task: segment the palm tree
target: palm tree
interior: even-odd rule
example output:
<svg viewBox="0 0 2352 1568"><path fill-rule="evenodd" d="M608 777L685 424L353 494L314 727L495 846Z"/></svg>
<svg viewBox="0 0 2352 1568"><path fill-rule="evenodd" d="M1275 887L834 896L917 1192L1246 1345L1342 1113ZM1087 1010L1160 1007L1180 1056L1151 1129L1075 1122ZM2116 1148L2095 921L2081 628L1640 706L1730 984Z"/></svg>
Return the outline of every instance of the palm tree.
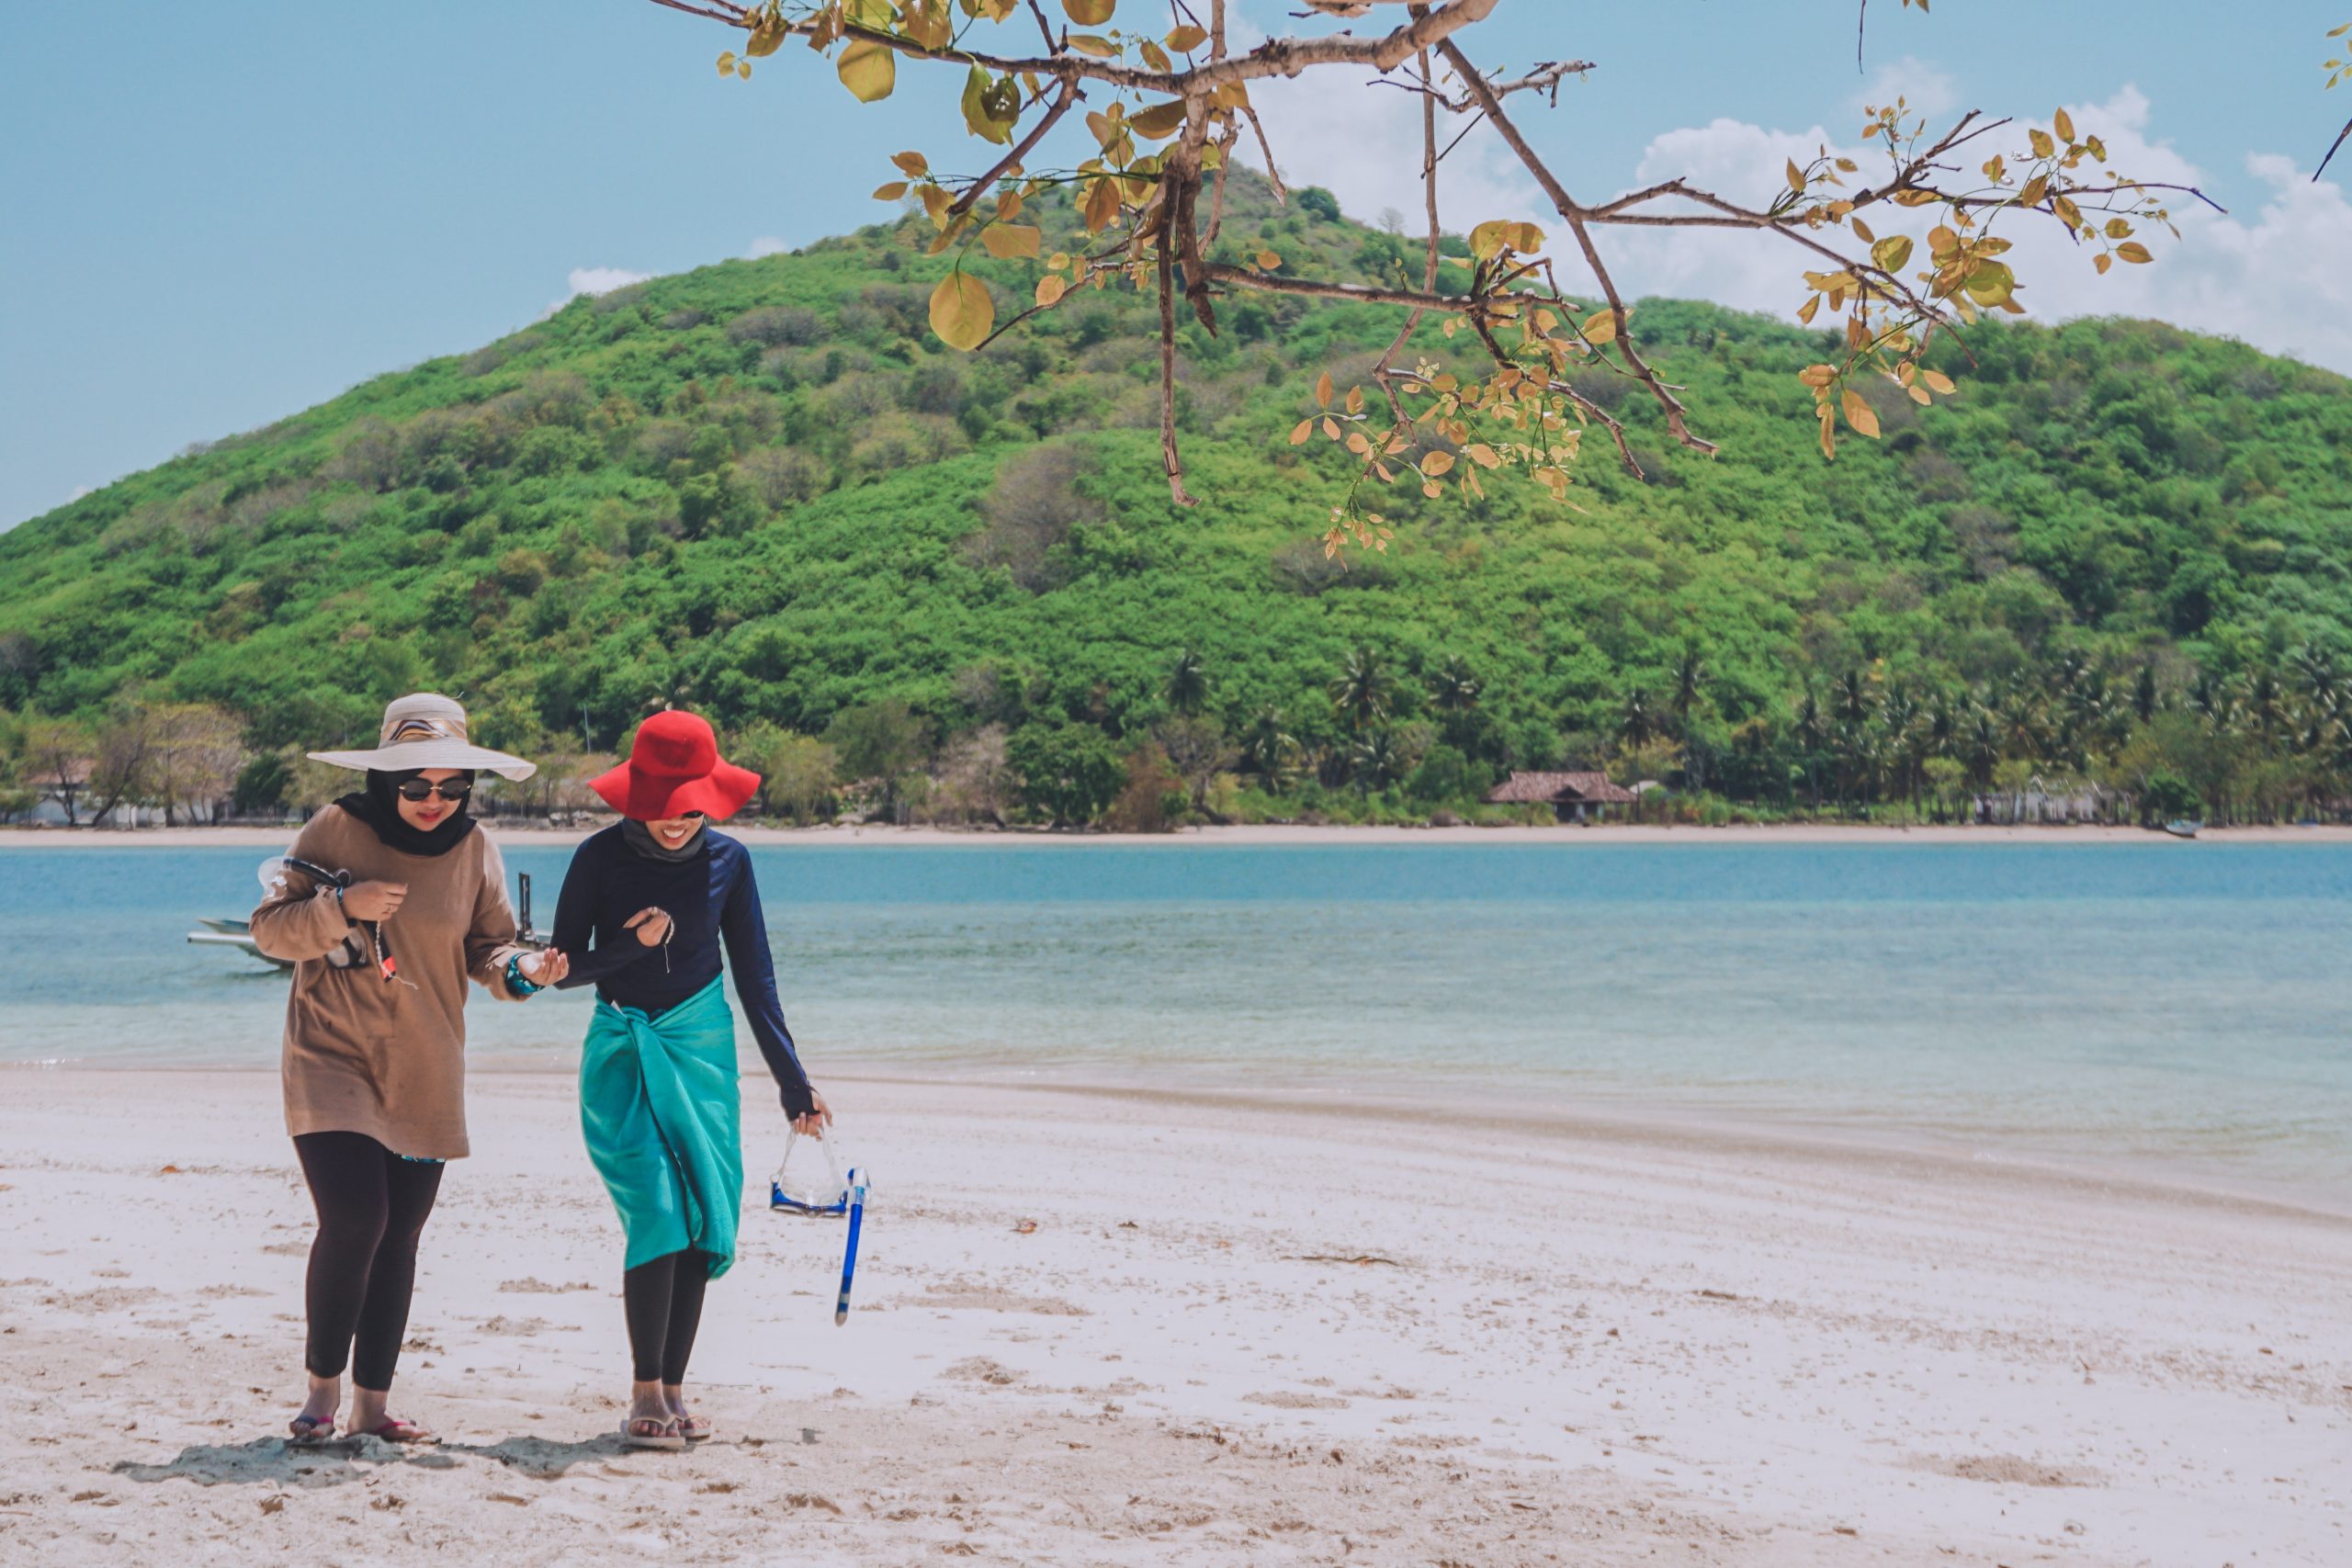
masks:
<svg viewBox="0 0 2352 1568"><path fill-rule="evenodd" d="M1621 713L1619 727L1622 739L1629 749L1642 747L1651 739L1655 731L1654 722L1647 707L1645 694L1637 688L1627 693Z"/></svg>
<svg viewBox="0 0 2352 1568"><path fill-rule="evenodd" d="M1965 728L1962 757L1969 784L1980 791L1990 789L2004 754L2001 727L1993 711L1978 705L1973 709Z"/></svg>
<svg viewBox="0 0 2352 1568"><path fill-rule="evenodd" d="M1820 804L1817 773L1818 758L1826 740L1823 716L1817 695L1808 681L1796 713L1794 732L1804 756L1812 808L1817 811Z"/></svg>
<svg viewBox="0 0 2352 1568"><path fill-rule="evenodd" d="M1671 706L1676 719L1678 734L1688 740L1690 715L1701 697L1705 664L1696 646L1686 646L1676 666Z"/></svg>
<svg viewBox="0 0 2352 1568"><path fill-rule="evenodd" d="M1860 726L1870 716L1871 705L1866 680L1860 670L1849 670L1838 681L1833 698L1834 716L1849 725Z"/></svg>
<svg viewBox="0 0 2352 1568"><path fill-rule="evenodd" d="M2143 663L2136 678L2132 705L2134 712L2141 722L2145 723L2153 719L2158 708L2160 700L2154 668L2152 663Z"/></svg>
<svg viewBox="0 0 2352 1568"><path fill-rule="evenodd" d="M1361 646L1350 653L1340 676L1330 684L1332 705L1354 729L1365 729L1388 715L1393 686L1385 666L1374 649Z"/></svg>
<svg viewBox="0 0 2352 1568"><path fill-rule="evenodd" d="M1186 649L1179 653L1169 676L1165 691L1166 699L1176 712L1186 715L1197 714L1207 696L1209 683L1203 656L1193 649Z"/></svg>
<svg viewBox="0 0 2352 1568"><path fill-rule="evenodd" d="M1351 752L1351 772L1359 788L1365 793L1385 787L1396 782L1402 773L1402 760L1392 731L1381 728L1360 735Z"/></svg>
<svg viewBox="0 0 2352 1568"><path fill-rule="evenodd" d="M1286 728L1284 716L1278 706L1268 705L1260 708L1241 738L1240 751L1242 761L1249 770L1258 774L1269 791L1279 792L1297 767L1303 754L1299 742Z"/></svg>
<svg viewBox="0 0 2352 1568"><path fill-rule="evenodd" d="M1431 689L1433 702L1440 711L1451 714L1469 712L1477 706L1482 691L1482 684L1460 655L1449 657L1432 679Z"/></svg>

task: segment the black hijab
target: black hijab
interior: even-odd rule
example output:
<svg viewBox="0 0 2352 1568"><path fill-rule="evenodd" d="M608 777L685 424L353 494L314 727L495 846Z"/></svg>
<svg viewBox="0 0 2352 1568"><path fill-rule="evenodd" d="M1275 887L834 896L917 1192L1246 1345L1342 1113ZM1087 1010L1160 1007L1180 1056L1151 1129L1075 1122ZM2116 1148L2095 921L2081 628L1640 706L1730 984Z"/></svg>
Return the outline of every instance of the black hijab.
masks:
<svg viewBox="0 0 2352 1568"><path fill-rule="evenodd" d="M447 819L429 830L420 830L399 814L398 785L419 775L423 770L388 771L368 769L365 790L341 795L334 803L371 829L386 846L409 854L436 857L457 847L477 826L469 814L470 795ZM476 775L467 770L460 774L470 784Z"/></svg>

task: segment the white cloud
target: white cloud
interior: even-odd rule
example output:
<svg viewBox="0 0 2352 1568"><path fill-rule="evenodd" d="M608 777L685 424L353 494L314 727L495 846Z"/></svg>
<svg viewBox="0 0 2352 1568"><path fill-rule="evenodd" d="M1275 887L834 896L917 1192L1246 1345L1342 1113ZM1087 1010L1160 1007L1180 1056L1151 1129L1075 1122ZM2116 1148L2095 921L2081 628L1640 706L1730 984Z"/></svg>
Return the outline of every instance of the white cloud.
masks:
<svg viewBox="0 0 2352 1568"><path fill-rule="evenodd" d="M68 498L68 504L93 493L96 487L85 485L76 485Z"/></svg>
<svg viewBox="0 0 2352 1568"><path fill-rule="evenodd" d="M1899 59L1882 64L1870 79L1868 86L1854 96L1851 104L1857 109L1892 105L1899 97L1904 100L1906 116L1922 116L1935 120L1961 107L1962 94L1956 79L1938 66L1909 54Z"/></svg>
<svg viewBox="0 0 2352 1568"><path fill-rule="evenodd" d="M1412 92L1380 83L1376 71L1318 66L1292 78L1272 77L1251 84L1251 96L1283 181L1294 187L1313 185L1330 190L1350 218L1372 223L1390 207L1405 214L1408 231L1423 231L1425 204L1420 171L1423 150L1420 101ZM1440 221L1449 231L1463 232L1487 218L1537 216L1550 208L1509 148L1488 130L1473 130L1439 165ZM1237 16L1227 25L1231 48L1236 53L1256 46L1266 35ZM1246 164L1260 166L1263 155L1253 136L1245 133L1237 153ZM1461 127L1459 118L1440 112L1441 146ZM1410 70L1399 69L1390 80L1411 80Z"/></svg>
<svg viewBox="0 0 2352 1568"><path fill-rule="evenodd" d="M796 248L787 242L775 236L761 236L752 240L745 254L749 259L758 259L775 254L787 253Z"/></svg>
<svg viewBox="0 0 2352 1568"><path fill-rule="evenodd" d="M2336 185L2312 184L2284 156L2256 153L2245 164L2265 193L2257 211L2219 214L2184 193L2166 199L2182 238L2177 243L2158 226L2142 234L2157 259L2148 265L2118 265L2101 278L2087 252L2048 220L2005 222L2030 319L2052 322L2086 315L2143 316L2241 339L2267 351L2352 373L2352 271L2341 260L2352 252L2352 206ZM1799 273L1813 263L1792 246L1751 234L1704 231L1615 230L1600 235L1613 276L1626 294L1695 297L1785 316L1805 297ZM1639 186L1677 176L1746 206L1769 203L1787 157L1804 163L1823 145L1861 161L1867 172L1883 162L1838 144L1818 125L1800 133L1720 118L1707 125L1670 130L1649 142L1635 178ZM2116 173L2138 179L2212 187L2212 178L2151 130L2154 107L2135 86L2126 86L2103 104L2068 106L2079 128L2104 138ZM1990 137L1971 151L1985 157L2004 144ZM1589 281L1564 264L1562 276L1572 288Z"/></svg>
<svg viewBox="0 0 2352 1568"><path fill-rule="evenodd" d="M566 293L551 302L542 313L541 320L554 313L573 299L584 295L602 295L648 279L656 275L615 267L573 267L568 274Z"/></svg>

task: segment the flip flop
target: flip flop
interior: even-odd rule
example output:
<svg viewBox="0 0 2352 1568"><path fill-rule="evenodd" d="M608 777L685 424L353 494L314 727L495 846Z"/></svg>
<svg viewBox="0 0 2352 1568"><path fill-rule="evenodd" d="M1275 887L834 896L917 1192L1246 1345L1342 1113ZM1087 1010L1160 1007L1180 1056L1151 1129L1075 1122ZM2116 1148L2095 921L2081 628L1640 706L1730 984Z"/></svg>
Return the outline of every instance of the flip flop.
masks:
<svg viewBox="0 0 2352 1568"><path fill-rule="evenodd" d="M673 1418L636 1417L626 1420L619 1430L623 1448L674 1451L685 1449L687 1439L679 1433L677 1421Z"/></svg>
<svg viewBox="0 0 2352 1568"><path fill-rule="evenodd" d="M321 1418L300 1414L289 1423L289 1444L296 1446L313 1446L326 1441L334 1438L334 1417L331 1416Z"/></svg>
<svg viewBox="0 0 2352 1568"><path fill-rule="evenodd" d="M377 1427L362 1429L355 1428L349 1435L372 1437L387 1442L400 1444L435 1444L440 1440L435 1434L418 1425L401 1418L389 1418Z"/></svg>
<svg viewBox="0 0 2352 1568"><path fill-rule="evenodd" d="M674 1418L681 1437L689 1445L697 1444L710 1440L715 1436L715 1429L711 1422L698 1415L689 1413Z"/></svg>

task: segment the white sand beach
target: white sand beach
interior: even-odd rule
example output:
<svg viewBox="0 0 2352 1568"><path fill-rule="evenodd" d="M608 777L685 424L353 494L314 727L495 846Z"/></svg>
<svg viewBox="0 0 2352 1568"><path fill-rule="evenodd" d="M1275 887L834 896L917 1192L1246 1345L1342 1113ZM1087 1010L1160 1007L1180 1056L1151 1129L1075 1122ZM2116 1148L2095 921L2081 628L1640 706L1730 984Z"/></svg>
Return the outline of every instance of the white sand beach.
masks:
<svg viewBox="0 0 2352 1568"><path fill-rule="evenodd" d="M637 1562L661 1552L699 1562L909 1563L952 1556L1010 1563L2344 1564L2352 1554L2352 1214L1972 1159L1668 1123L829 1078L825 1082L876 1183L855 1309L845 1329L831 1322L841 1225L759 1212L782 1115L754 1089L742 1258L714 1291L695 1371L720 1439L691 1454L623 1453L612 1435L626 1370L615 1221L580 1149L571 1083L559 1073L478 1073L471 1090L477 1156L452 1168L430 1229L394 1409L438 1427L441 1447L403 1453L369 1439L304 1452L278 1440L300 1388L300 1280L311 1223L267 1071L7 1070L0 1074L0 1561L69 1563Z"/></svg>

